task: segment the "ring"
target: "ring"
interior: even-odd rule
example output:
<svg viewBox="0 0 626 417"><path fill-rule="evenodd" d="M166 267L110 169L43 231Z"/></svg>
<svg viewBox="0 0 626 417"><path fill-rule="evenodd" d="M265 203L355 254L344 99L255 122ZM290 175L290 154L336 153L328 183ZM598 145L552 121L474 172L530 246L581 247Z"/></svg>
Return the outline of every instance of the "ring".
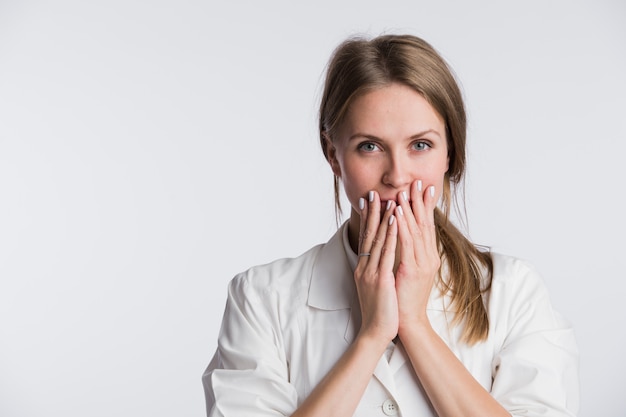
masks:
<svg viewBox="0 0 626 417"><path fill-rule="evenodd" d="M364 256L369 256L372 254L368 252L363 252L365 253L361 253L358 255L359 257Z"/></svg>

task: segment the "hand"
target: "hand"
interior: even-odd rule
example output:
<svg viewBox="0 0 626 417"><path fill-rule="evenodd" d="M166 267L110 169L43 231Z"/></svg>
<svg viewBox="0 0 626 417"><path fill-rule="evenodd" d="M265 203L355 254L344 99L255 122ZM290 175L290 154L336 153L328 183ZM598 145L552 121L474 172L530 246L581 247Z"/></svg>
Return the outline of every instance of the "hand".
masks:
<svg viewBox="0 0 626 417"><path fill-rule="evenodd" d="M360 335L371 337L385 347L398 334L398 306L395 280L393 272L396 248L398 227L393 214L397 203L392 201L385 209L381 219L381 204L377 192L370 191L367 201L360 199L360 209L359 258L354 275L360 306L362 319Z"/></svg>
<svg viewBox="0 0 626 417"><path fill-rule="evenodd" d="M434 219L434 212L437 200L434 186L430 186L423 190L421 181L415 181L410 188L410 196L405 192L399 194L398 199L399 205L396 209L399 251L395 277L399 312L399 327L398 331L401 339L403 331L418 323L429 324L426 313L426 309L435 278L439 270L441 262L437 244L436 229Z"/></svg>

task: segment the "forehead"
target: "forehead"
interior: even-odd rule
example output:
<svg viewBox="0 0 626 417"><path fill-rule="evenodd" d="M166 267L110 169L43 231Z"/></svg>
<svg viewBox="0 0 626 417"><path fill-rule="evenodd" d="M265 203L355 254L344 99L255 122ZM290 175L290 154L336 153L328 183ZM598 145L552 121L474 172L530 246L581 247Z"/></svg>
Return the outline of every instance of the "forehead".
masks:
<svg viewBox="0 0 626 417"><path fill-rule="evenodd" d="M393 83L368 92L356 97L348 107L342 130L363 133L386 136L411 136L419 131L434 130L443 135L445 134L445 125L442 117L430 104L424 97L412 88L402 84Z"/></svg>

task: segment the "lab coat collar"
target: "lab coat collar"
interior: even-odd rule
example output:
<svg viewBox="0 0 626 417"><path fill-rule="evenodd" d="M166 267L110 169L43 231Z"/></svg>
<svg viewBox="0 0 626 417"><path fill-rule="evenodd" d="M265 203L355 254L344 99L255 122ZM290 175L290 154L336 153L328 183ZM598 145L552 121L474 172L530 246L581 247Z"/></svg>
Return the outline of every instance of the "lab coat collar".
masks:
<svg viewBox="0 0 626 417"><path fill-rule="evenodd" d="M308 299L308 305L315 308L326 310L350 309L350 315L346 326L345 339L347 343L352 343L357 333L360 322L360 310L353 277L353 265L357 260L350 260L350 256L355 254L348 254L349 247L345 241L347 237L347 224L344 224L326 244L322 246L314 262ZM380 358L373 375L384 385L388 392L396 393L394 374L407 363L407 356L402 346L397 344L389 361L384 356Z"/></svg>
<svg viewBox="0 0 626 417"><path fill-rule="evenodd" d="M374 375L387 390L390 394L395 395L397 391L394 375L408 362L408 357L401 343L397 343L389 360L383 355L380 359L374 371Z"/></svg>
<svg viewBox="0 0 626 417"><path fill-rule="evenodd" d="M312 307L327 310L332 310L349 309L354 301L356 293L352 269L345 252L343 240L344 238L344 229L348 227L346 222L327 243L322 246L314 262L311 279L308 297L308 305Z"/></svg>
<svg viewBox="0 0 626 417"><path fill-rule="evenodd" d="M346 252L348 244L343 240L347 239L347 222L342 225L328 242L322 246L314 262L308 298L308 305L312 307L327 310L333 310L348 309L352 307L358 307L358 301L353 276L353 267ZM451 308L450 294L443 295L436 286L430 294L427 309L454 312ZM444 259L441 271L442 276L448 278L448 266Z"/></svg>

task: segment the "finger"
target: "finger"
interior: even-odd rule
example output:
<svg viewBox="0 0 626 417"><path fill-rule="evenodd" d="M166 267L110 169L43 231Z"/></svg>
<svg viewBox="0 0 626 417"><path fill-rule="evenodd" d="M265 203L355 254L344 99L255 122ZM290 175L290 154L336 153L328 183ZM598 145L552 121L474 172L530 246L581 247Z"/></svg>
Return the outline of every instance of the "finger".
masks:
<svg viewBox="0 0 626 417"><path fill-rule="evenodd" d="M392 218L395 206L395 202L389 200L386 205L383 217L378 227L375 238L374 238L370 252L370 262L374 265L379 265L382 256L385 255L385 252L388 247L387 242L387 234L390 223L394 223L390 219ZM395 242L394 244L394 250L395 248Z"/></svg>
<svg viewBox="0 0 626 417"><path fill-rule="evenodd" d="M435 194L435 187L431 185L424 190L422 187L422 181L419 180L411 185L411 203L417 226L419 231L422 235L426 235L430 234L431 230L434 226L434 211L437 202Z"/></svg>
<svg viewBox="0 0 626 417"><path fill-rule="evenodd" d="M359 239L359 254L369 253L371 252L372 244L377 232L380 220L380 201L376 192L370 191L368 194L368 198L366 202L364 202L364 207L361 211L361 222L362 228Z"/></svg>
<svg viewBox="0 0 626 417"><path fill-rule="evenodd" d="M423 184L421 180L418 180L411 184L410 192L411 190L411 204L414 215L418 224L424 221L426 214L425 201L424 201L426 193L423 188Z"/></svg>
<svg viewBox="0 0 626 417"><path fill-rule="evenodd" d="M431 221L434 225L434 209L436 208L438 199L437 196L437 191L434 185L430 185L427 189L424 194L424 206L428 217Z"/></svg>
<svg viewBox="0 0 626 417"><path fill-rule="evenodd" d="M397 226L397 241L400 246L400 251L399 255L401 259L410 259L414 257L415 244L414 240L414 236L409 227L409 222L413 220L411 215L407 216L403 206L401 205L395 208L395 214Z"/></svg>
<svg viewBox="0 0 626 417"><path fill-rule="evenodd" d="M426 243L426 247L431 249L436 250L436 230L434 218L434 213L437 203L437 199L436 190L434 185L429 185L423 193L423 209L418 222L421 231L424 236L424 239Z"/></svg>
<svg viewBox="0 0 626 417"><path fill-rule="evenodd" d="M364 238L367 222L368 206L365 198L361 197L359 200L359 209L360 223L359 234L358 249L358 253L361 253L363 242L363 236Z"/></svg>
<svg viewBox="0 0 626 417"><path fill-rule="evenodd" d="M409 231L415 238L419 238L420 232L417 222L417 213L414 213L416 209L422 210L418 207L412 202L417 198L417 194L414 190L415 186L414 182L409 190L410 194L406 191L399 193L398 198L399 206L402 207L402 212Z"/></svg>
<svg viewBox="0 0 626 417"><path fill-rule="evenodd" d="M398 234L398 223L395 215L390 214L386 221L387 226L386 231L386 236L384 244L381 250L380 259L380 269L384 271L393 270L395 263L396 250ZM392 207L388 210L392 214L395 211Z"/></svg>
<svg viewBox="0 0 626 417"><path fill-rule="evenodd" d="M405 216L412 239L413 249L411 254L409 250L402 252L401 250L401 255L410 255L419 263L429 258L437 252L436 237L434 230L434 217L432 211L434 210L433 199L430 195L430 189L423 190L423 184L421 180L417 180L412 183L410 187L410 204L412 216ZM408 203L402 206L403 210ZM406 245L402 244L404 250Z"/></svg>

